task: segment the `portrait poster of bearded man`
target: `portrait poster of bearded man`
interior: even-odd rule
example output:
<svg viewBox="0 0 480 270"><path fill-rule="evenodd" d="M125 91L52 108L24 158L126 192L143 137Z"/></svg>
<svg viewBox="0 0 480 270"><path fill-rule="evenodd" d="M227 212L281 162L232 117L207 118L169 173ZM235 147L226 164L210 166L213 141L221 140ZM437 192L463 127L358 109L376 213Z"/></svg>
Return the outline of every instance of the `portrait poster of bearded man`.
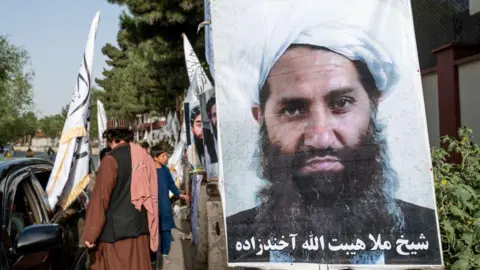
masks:
<svg viewBox="0 0 480 270"><path fill-rule="evenodd" d="M218 165L217 142L217 124L216 117L215 90L211 89L206 91L199 96L200 106L202 118L204 151L206 152L205 157L205 163L208 181L218 181Z"/></svg>
<svg viewBox="0 0 480 270"><path fill-rule="evenodd" d="M424 104L410 1L369 0L362 1L334 0L247 0L241 1L225 0L211 3L212 21L221 26L213 31L216 80L216 108L218 112L221 177L224 182L226 229L229 264L249 266L261 263L303 263L356 266L383 265L406 269L415 266L442 266L442 259Z"/></svg>

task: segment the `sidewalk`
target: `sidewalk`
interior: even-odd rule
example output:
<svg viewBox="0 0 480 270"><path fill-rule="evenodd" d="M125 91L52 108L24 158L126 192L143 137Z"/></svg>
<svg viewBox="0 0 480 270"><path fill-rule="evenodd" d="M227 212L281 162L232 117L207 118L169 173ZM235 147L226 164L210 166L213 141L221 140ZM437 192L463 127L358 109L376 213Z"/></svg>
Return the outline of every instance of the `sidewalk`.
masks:
<svg viewBox="0 0 480 270"><path fill-rule="evenodd" d="M174 216L174 220L177 228L172 230L172 239L171 248L169 256L170 264L166 265L162 265L161 258L159 260L157 268L155 268L155 263L153 269L160 270L194 270L193 266L194 262L194 247L191 243L191 241L188 237L190 233L190 221L183 220L185 217Z"/></svg>

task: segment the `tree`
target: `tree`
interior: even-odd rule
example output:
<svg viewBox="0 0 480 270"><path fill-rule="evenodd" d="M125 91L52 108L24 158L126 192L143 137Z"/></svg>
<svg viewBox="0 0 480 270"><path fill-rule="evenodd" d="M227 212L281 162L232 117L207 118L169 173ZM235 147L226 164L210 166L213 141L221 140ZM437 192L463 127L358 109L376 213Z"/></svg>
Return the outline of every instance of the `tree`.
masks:
<svg viewBox="0 0 480 270"><path fill-rule="evenodd" d="M198 24L203 21L203 0L153 1L129 0L108 0L108 2L125 7L129 10L120 16L120 29L117 36L119 48L108 43L101 51L110 59L106 62L112 69L103 71L104 79L97 79L97 84L105 90L104 103L109 116L133 121L135 114L154 110L160 112L175 108L177 97L182 95L184 90L189 84L184 59L182 33L186 33L197 52L204 51L204 36L196 34ZM204 56L199 52L199 58Z"/></svg>
<svg viewBox="0 0 480 270"><path fill-rule="evenodd" d="M31 129L31 125L34 118L32 96L32 80L34 75L32 71L28 69L28 65L29 57L27 51L10 43L6 37L0 35L0 127L0 145L11 143L28 133L34 133Z"/></svg>
<svg viewBox="0 0 480 270"><path fill-rule="evenodd" d="M39 120L39 128L45 135L48 138L54 139L60 136L65 122L63 116L60 114L56 114L58 115L47 116Z"/></svg>

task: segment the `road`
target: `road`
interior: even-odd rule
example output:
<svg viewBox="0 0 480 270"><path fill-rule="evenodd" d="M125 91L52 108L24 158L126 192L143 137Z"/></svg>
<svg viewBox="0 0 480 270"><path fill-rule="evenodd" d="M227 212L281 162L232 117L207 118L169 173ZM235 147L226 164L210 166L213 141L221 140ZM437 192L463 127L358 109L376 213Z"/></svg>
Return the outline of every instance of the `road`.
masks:
<svg viewBox="0 0 480 270"><path fill-rule="evenodd" d="M55 161L55 156L52 157L48 156L46 152L35 152L35 157L47 160L53 162ZM98 168L99 160L99 156L97 155L92 155L92 160L95 166L95 168ZM26 152L24 151L15 151L14 156L15 157L26 157Z"/></svg>

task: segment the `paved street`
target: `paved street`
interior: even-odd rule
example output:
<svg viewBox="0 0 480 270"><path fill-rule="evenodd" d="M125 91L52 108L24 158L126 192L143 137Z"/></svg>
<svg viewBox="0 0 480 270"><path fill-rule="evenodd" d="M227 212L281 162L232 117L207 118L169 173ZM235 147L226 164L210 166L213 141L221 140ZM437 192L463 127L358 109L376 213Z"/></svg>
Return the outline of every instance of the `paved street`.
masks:
<svg viewBox="0 0 480 270"><path fill-rule="evenodd" d="M52 162L52 164L55 160L56 155L52 157L48 156L46 152L35 152L35 157L37 158L41 158ZM99 156L97 155L92 155L92 159L94 163L96 168L98 168L99 158ZM25 151L15 151L14 156L15 157L25 157Z"/></svg>

